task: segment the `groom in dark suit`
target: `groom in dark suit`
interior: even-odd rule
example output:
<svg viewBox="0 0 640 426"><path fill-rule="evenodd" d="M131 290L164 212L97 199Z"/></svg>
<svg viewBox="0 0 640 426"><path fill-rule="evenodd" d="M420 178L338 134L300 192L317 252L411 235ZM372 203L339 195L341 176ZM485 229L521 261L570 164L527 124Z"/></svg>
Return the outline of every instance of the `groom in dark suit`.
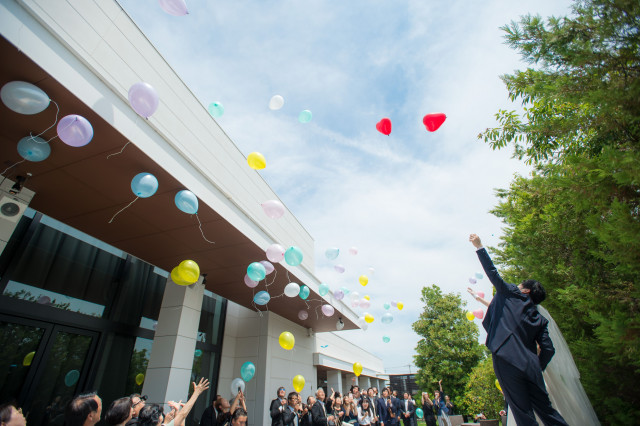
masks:
<svg viewBox="0 0 640 426"><path fill-rule="evenodd" d="M496 289L496 293L488 308L482 324L487 333L486 345L492 353L494 370L509 406L510 411L519 426L537 425L534 411L546 425L567 425L561 415L552 407L543 380L542 373L553 356L555 351L547 330L548 321L534 307L545 299L546 293L541 284L534 280L527 280L517 286L505 282L498 273L479 237L475 234L471 234L469 240L477 250L477 254L487 276ZM536 342L541 348L538 356Z"/></svg>

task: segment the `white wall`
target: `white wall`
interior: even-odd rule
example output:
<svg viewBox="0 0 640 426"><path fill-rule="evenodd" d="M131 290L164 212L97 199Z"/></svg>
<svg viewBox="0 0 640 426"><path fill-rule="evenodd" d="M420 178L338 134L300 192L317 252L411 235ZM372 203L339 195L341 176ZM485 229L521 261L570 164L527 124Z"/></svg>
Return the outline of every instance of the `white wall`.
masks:
<svg viewBox="0 0 640 426"><path fill-rule="evenodd" d="M343 369L351 373L353 363L360 362L363 366L363 375L375 377L379 374L384 374L384 364L382 360L358 346L340 336L340 332L324 332L316 334L315 348L314 351L320 355L319 359L324 359L333 362L333 365L326 365L330 367Z"/></svg>

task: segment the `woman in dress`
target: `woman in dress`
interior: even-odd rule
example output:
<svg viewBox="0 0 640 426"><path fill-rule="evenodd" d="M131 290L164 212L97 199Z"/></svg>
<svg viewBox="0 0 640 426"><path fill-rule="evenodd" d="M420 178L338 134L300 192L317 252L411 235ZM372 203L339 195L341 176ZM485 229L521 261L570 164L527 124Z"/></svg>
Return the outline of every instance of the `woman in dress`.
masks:
<svg viewBox="0 0 640 426"><path fill-rule="evenodd" d="M358 426L358 413L357 406L355 403L351 394L344 397L343 407L345 412L345 414L343 419L343 423L348 423L348 424Z"/></svg>
<svg viewBox="0 0 640 426"><path fill-rule="evenodd" d="M366 397L363 397L361 406L357 407L357 414L358 422L360 426L369 426L374 421L374 416L372 407L370 399Z"/></svg>
<svg viewBox="0 0 640 426"><path fill-rule="evenodd" d="M433 401L429 397L428 392L422 392L422 407L424 419L426 423L426 426L436 426L436 420L434 410L434 405Z"/></svg>

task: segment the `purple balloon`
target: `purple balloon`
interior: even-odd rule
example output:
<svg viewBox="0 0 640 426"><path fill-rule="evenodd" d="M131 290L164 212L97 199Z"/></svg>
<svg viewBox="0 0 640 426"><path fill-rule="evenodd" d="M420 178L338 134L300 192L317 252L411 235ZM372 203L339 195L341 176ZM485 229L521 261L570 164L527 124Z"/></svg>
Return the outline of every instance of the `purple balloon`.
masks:
<svg viewBox="0 0 640 426"><path fill-rule="evenodd" d="M335 311L332 305L324 304L321 309L324 315L328 317L331 317L335 312Z"/></svg>
<svg viewBox="0 0 640 426"><path fill-rule="evenodd" d="M244 279L244 283L250 288L254 288L260 283L257 281L255 281L250 278L249 278L247 274L245 274Z"/></svg>
<svg viewBox="0 0 640 426"><path fill-rule="evenodd" d="M274 271L275 269L274 265L271 262L263 260L263 261L258 262L261 263L264 267L267 275L268 275Z"/></svg>
<svg viewBox="0 0 640 426"><path fill-rule="evenodd" d="M134 111L143 117L148 118L157 110L159 103L159 96L155 89L150 84L143 82L138 82L131 86L128 93L128 97L130 104Z"/></svg>
<svg viewBox="0 0 640 426"><path fill-rule="evenodd" d="M169 14L176 16L183 16L189 13L188 12L185 0L159 0L159 3L162 9Z"/></svg>
<svg viewBox="0 0 640 426"><path fill-rule="evenodd" d="M345 271L345 267L342 265L335 265L334 268L338 273L344 273Z"/></svg>
<svg viewBox="0 0 640 426"><path fill-rule="evenodd" d="M342 300L344 297L344 292L341 290L335 290L333 294L333 295L336 300Z"/></svg>
<svg viewBox="0 0 640 426"><path fill-rule="evenodd" d="M285 212L285 207L280 201L276 200L268 200L261 204L263 210L267 216L273 219L277 219L283 216Z"/></svg>
<svg viewBox="0 0 640 426"><path fill-rule="evenodd" d="M93 137L93 128L89 121L84 117L77 115L67 115L58 122L57 129L57 133L60 139L66 144L75 147L80 147L89 143Z"/></svg>
<svg viewBox="0 0 640 426"><path fill-rule="evenodd" d="M468 280L470 284L476 284L477 282L478 281L474 278L469 278Z"/></svg>
<svg viewBox="0 0 640 426"><path fill-rule="evenodd" d="M304 321L304 320L308 319L308 312L305 310L300 310L298 313L298 317L299 319Z"/></svg>
<svg viewBox="0 0 640 426"><path fill-rule="evenodd" d="M35 301L39 304L47 305L51 303L51 301L50 297L46 296L41 296Z"/></svg>

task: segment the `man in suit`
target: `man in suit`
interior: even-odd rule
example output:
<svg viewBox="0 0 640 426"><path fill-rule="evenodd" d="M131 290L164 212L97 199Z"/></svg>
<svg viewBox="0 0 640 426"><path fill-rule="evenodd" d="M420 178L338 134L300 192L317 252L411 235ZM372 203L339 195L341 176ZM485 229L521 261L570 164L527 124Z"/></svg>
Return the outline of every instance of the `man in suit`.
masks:
<svg viewBox="0 0 640 426"><path fill-rule="evenodd" d="M277 398L272 401L270 407L270 415L272 419L272 426L283 426L283 418L282 414L284 410L287 400L285 396L286 391L284 387L279 387L277 393Z"/></svg>
<svg viewBox="0 0 640 426"><path fill-rule="evenodd" d="M312 422L313 426L327 426L329 420L333 421L334 417L331 415L327 416L327 412L324 400L325 400L325 394L323 388L319 388L316 392L316 400L311 409L312 415Z"/></svg>
<svg viewBox="0 0 640 426"><path fill-rule="evenodd" d="M370 405L373 412L373 418L371 422L371 426L376 426L379 424L378 411L377 401L379 399L375 393L374 389L371 386L368 390L368 396L370 401Z"/></svg>
<svg viewBox="0 0 640 426"><path fill-rule="evenodd" d="M546 298L546 293L539 281L527 280L517 286L507 283L502 279L477 235L471 233L469 240L477 250L477 254L487 276L495 288L496 293L488 308L482 324L487 333L486 345L492 353L494 370L510 408L510 412L519 426L538 425L534 413L538 415L545 425L567 425L563 418L552 406L541 374L551 359L555 351L547 330L548 321L538 313L536 306ZM536 342L541 349L538 356Z"/></svg>
<svg viewBox="0 0 640 426"><path fill-rule="evenodd" d="M380 426L399 426L398 415L398 406L397 399L390 396L390 391L387 387L382 390L382 397L378 399L377 408L378 415L380 420L379 421Z"/></svg>
<svg viewBox="0 0 640 426"><path fill-rule="evenodd" d="M403 400L401 400L399 406L399 410L400 418L402 419L404 426L415 426L417 423L417 418L415 412L416 407L414 401L410 397L409 393L404 392L403 396Z"/></svg>
<svg viewBox="0 0 640 426"><path fill-rule="evenodd" d="M302 408L300 403L298 399L298 392L290 392L287 399L287 404L284 409L282 415L283 422L283 426L299 426L299 418L298 413Z"/></svg>

